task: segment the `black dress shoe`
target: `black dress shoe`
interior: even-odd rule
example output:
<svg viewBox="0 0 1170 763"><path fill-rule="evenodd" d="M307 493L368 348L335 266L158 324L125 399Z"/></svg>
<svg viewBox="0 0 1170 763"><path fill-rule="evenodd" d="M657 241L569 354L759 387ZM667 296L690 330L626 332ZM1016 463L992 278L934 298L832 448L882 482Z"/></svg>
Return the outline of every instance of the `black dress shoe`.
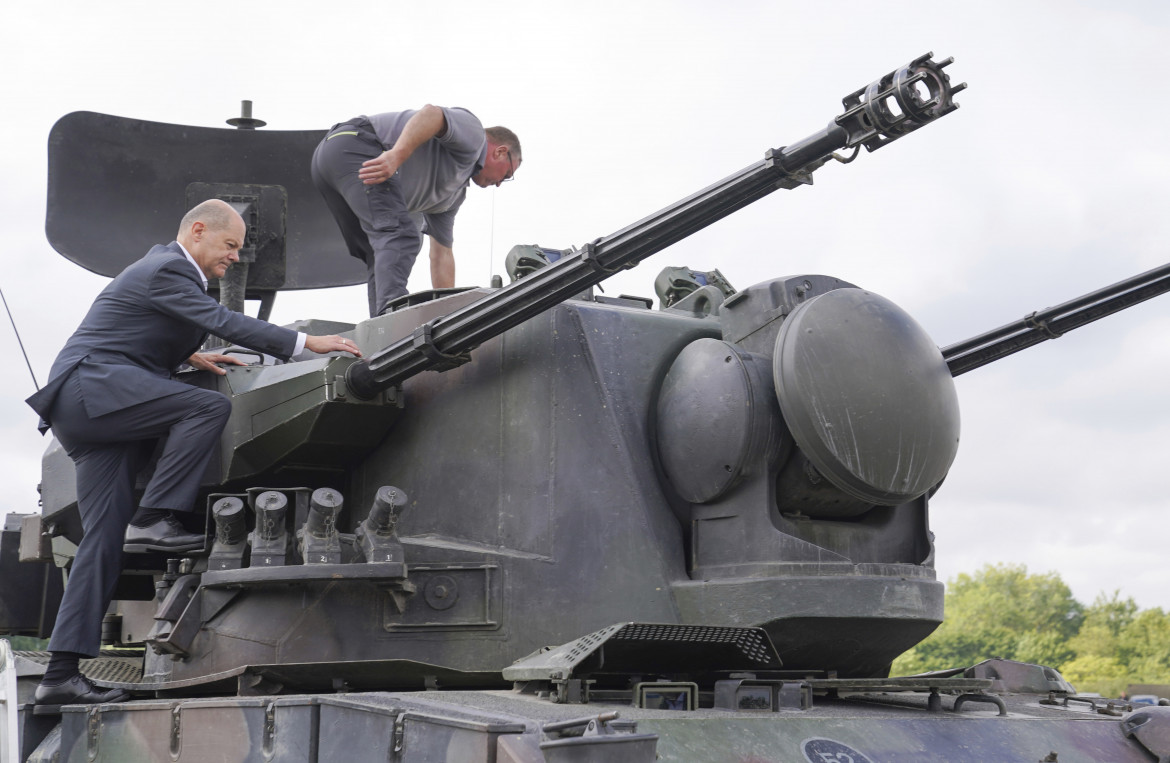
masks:
<svg viewBox="0 0 1170 763"><path fill-rule="evenodd" d="M95 685L83 675L78 674L62 683L54 685L39 684L34 693L34 715L59 714L63 705L110 703L126 701L131 696L123 689L103 689Z"/></svg>
<svg viewBox="0 0 1170 763"><path fill-rule="evenodd" d="M145 527L129 526L126 530L124 552L129 553L164 552L169 553L189 551L205 548L205 537L201 534L188 533L178 520L172 517L167 517Z"/></svg>

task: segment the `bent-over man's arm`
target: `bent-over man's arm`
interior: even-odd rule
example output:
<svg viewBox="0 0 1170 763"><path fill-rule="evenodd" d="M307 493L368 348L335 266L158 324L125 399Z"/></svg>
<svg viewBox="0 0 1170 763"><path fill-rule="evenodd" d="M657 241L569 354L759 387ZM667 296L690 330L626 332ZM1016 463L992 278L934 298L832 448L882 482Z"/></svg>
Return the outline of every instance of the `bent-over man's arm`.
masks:
<svg viewBox="0 0 1170 763"><path fill-rule="evenodd" d="M429 252L432 288L452 288L455 284L455 262L453 248L442 244L432 236L429 236L430 244Z"/></svg>
<svg viewBox="0 0 1170 763"><path fill-rule="evenodd" d="M375 158L364 162L358 177L367 185L374 185L385 181L392 177L398 169L413 153L417 148L432 138L443 133L447 128L445 115L440 107L427 104L408 120L394 146Z"/></svg>

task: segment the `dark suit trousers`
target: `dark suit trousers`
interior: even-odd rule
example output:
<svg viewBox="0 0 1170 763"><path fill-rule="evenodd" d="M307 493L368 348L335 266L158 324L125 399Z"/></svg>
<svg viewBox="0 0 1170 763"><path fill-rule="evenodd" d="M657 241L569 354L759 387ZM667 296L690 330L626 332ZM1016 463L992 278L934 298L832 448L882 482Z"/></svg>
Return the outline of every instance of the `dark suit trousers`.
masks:
<svg viewBox="0 0 1170 763"><path fill-rule="evenodd" d="M121 569L125 531L136 510L134 490L137 475L151 454L156 440L164 440L157 466L140 502L143 507L192 511L203 475L232 407L223 394L175 382L176 393L91 419L83 406L81 388L76 372L71 372L51 410L52 431L76 465L78 505L84 533L72 566L49 646L51 651L67 651L95 657L100 649L101 622L112 598Z"/></svg>

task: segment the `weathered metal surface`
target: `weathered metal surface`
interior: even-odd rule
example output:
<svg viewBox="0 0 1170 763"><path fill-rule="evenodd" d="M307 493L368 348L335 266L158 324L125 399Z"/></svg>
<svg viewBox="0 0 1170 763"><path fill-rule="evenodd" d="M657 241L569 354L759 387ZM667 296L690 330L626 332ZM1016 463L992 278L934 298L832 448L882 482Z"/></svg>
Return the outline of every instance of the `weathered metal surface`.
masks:
<svg viewBox="0 0 1170 763"><path fill-rule="evenodd" d="M48 547L48 538L42 535L40 517L34 515L9 513L0 532L0 634L46 637L55 623L57 606L64 591L61 571L42 556ZM28 528L29 539L25 537L22 528ZM32 558L28 561L21 560L22 555ZM6 585L5 581L15 581Z"/></svg>
<svg viewBox="0 0 1170 763"><path fill-rule="evenodd" d="M1159 708L1145 708L1118 719L1078 709L1044 708L1030 695L1004 695L1010 717L1000 718L992 706L975 705L955 711L954 695L945 695L936 711L929 710L926 696L920 693L856 693L833 699L819 694L810 709L724 711L709 709L691 711L647 710L611 704L558 705L508 692L391 693L146 701L88 709L76 706L63 712L61 760L97 761L162 760L304 761L325 760L380 761L603 761L739 763L852 760L885 763L947 760L964 762L1057 760L1061 763L1144 763L1161 753ZM617 735L562 737L557 731L598 716L613 717ZM656 756L622 758L612 755L622 738L655 741ZM553 757L548 752L577 739L576 756ZM1146 742L1128 738L1121 728L1146 737Z"/></svg>

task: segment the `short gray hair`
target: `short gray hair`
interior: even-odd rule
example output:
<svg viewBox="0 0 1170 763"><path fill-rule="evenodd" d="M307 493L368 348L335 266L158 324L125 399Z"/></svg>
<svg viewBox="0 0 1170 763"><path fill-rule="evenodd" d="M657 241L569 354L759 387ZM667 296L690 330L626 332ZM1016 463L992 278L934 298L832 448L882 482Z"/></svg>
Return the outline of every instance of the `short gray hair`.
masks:
<svg viewBox="0 0 1170 763"><path fill-rule="evenodd" d="M506 127L498 126L485 128L485 133L493 143L507 147L513 155L515 160L519 163L523 159L521 146L518 138L514 132Z"/></svg>

